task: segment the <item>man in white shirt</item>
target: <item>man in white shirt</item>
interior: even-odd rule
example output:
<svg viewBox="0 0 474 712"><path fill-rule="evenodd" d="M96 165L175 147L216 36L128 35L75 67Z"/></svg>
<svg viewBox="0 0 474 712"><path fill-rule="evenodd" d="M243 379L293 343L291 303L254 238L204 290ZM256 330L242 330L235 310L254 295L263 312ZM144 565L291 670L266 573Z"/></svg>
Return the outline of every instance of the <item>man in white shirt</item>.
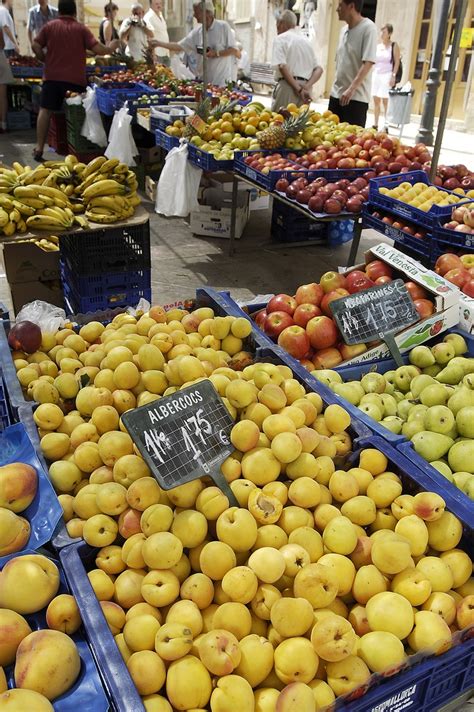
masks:
<svg viewBox="0 0 474 712"><path fill-rule="evenodd" d="M123 21L119 31L119 38L123 41L127 43L126 54L133 58L134 62L141 62L145 61L144 54L149 45L149 41L154 35L153 30L149 24L144 19L144 11L142 5L136 3L131 6L131 16Z"/></svg>
<svg viewBox="0 0 474 712"><path fill-rule="evenodd" d="M289 10L285 10L277 20L277 29L278 35L273 42L272 62L275 72L276 85L273 96L272 110L276 111L290 103L294 103L298 106L311 101L311 93L313 85L318 81L324 71L319 65L312 45L296 26L297 22L296 14Z"/></svg>
<svg viewBox="0 0 474 712"><path fill-rule="evenodd" d="M16 37L14 23L12 16L10 13L11 5L11 0L2 0L2 3L0 7L0 27L2 28L4 37L4 50L5 56L9 57L20 53L20 52Z"/></svg>
<svg viewBox="0 0 474 712"><path fill-rule="evenodd" d="M207 66L207 79L209 83L219 86L225 86L227 82L231 81L235 73L234 58L240 58L240 52L236 46L235 36L228 22L214 19L214 6L212 0L206 0L205 4L206 10L203 18L200 0L196 0L193 4L194 15L199 25L178 43L167 43L154 40L151 46L162 47L173 52L185 52L196 56L198 60L197 69L198 76L202 76L202 55L205 50L208 61ZM204 21L206 23L207 35L207 48L203 48L203 38L202 25Z"/></svg>
<svg viewBox="0 0 474 712"><path fill-rule="evenodd" d="M163 4L162 0L150 0L150 7L144 16L144 21L149 24L153 31L154 35L153 39L167 43L169 42L169 38L166 21L162 13ZM156 63L169 66L170 60L170 54L169 50L159 47L157 47L155 51Z"/></svg>
<svg viewBox="0 0 474 712"><path fill-rule="evenodd" d="M367 113L371 92L371 72L376 60L377 40L377 30L375 25L370 19L362 17L361 12L363 5L363 0L340 0L337 10L339 19L346 22L347 26L342 28L336 58L336 73L329 100L329 110L338 115L341 121L345 121L355 125L365 126Z"/></svg>

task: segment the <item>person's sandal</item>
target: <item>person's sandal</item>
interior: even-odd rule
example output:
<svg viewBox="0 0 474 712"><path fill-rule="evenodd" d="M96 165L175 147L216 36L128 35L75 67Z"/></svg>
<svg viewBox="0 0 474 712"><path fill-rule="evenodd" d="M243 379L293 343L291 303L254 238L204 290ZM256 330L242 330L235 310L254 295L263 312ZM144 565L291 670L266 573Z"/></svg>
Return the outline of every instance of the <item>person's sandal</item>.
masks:
<svg viewBox="0 0 474 712"><path fill-rule="evenodd" d="M34 151L33 149L33 157L35 161L40 163L44 161L43 155L40 151L35 149Z"/></svg>

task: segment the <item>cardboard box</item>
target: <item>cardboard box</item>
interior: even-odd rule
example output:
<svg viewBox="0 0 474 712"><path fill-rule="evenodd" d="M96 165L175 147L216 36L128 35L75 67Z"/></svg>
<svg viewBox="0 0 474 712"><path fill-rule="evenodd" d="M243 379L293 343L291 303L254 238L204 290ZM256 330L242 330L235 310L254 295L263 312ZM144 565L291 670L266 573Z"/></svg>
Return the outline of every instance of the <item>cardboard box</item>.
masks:
<svg viewBox="0 0 474 712"><path fill-rule="evenodd" d="M23 306L28 303L36 300L40 300L60 307L64 307L63 291L59 279L42 282L36 281L12 284L10 285L11 297L15 313L18 313Z"/></svg>
<svg viewBox="0 0 474 712"><path fill-rule="evenodd" d="M468 333L469 334L474 334L474 298L469 297L461 293L460 295L459 310L459 328Z"/></svg>
<svg viewBox="0 0 474 712"><path fill-rule="evenodd" d="M157 146L155 146L148 148L138 148L142 164L151 164L158 163L163 160L163 155L161 147Z"/></svg>
<svg viewBox="0 0 474 712"><path fill-rule="evenodd" d="M10 285L14 284L32 282L43 282L60 278L59 251L55 251L49 252L42 249L34 242L11 242L3 245L5 270L7 279Z"/></svg>
<svg viewBox="0 0 474 712"><path fill-rule="evenodd" d="M145 189L144 191L149 200L155 203L156 201L157 181L153 179L153 178L149 176L145 176Z"/></svg>
<svg viewBox="0 0 474 712"><path fill-rule="evenodd" d="M230 238L231 228L232 201L230 196L217 188L207 188L202 191L202 199L206 203L200 205L199 209L191 212L190 217L190 228L194 234L212 237ZM249 196L247 191L239 191L237 195L237 202L235 232L235 239L240 238L247 223L249 214Z"/></svg>
<svg viewBox="0 0 474 712"><path fill-rule="evenodd" d="M407 278L403 281L413 281L421 286L429 292L435 304L436 312L432 315L399 332L394 338L401 352L407 351L449 328L457 325L460 317L460 293L459 289L439 275L423 266L411 258L389 245L381 243L365 253L365 262L342 272L345 276L355 269L364 269L366 264L378 258L391 266ZM343 364L358 363L380 358L389 355L389 348L383 343L348 361Z"/></svg>
<svg viewBox="0 0 474 712"><path fill-rule="evenodd" d="M249 193L249 211L269 209L270 195L265 191L256 187L251 187L244 181L239 181L238 188L239 192L246 191ZM208 183L216 187L220 187L225 193L231 194L233 187L233 176L228 172L217 172L212 174L212 178L208 179Z"/></svg>

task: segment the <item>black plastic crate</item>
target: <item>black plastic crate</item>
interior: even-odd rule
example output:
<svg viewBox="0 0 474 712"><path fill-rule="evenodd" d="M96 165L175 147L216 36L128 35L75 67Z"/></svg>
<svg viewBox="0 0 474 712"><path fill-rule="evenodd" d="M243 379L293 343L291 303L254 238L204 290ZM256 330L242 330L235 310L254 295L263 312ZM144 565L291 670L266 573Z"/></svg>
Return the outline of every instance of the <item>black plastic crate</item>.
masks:
<svg viewBox="0 0 474 712"><path fill-rule="evenodd" d="M318 244L326 243L328 234L327 223L323 222L319 222L306 217L280 201L274 199L273 204L271 227L271 236L273 240L280 242L296 242L303 241L314 242Z"/></svg>
<svg viewBox="0 0 474 712"><path fill-rule="evenodd" d="M8 106L10 111L20 111L31 106L32 89L30 85L26 84L12 84L7 86Z"/></svg>
<svg viewBox="0 0 474 712"><path fill-rule="evenodd" d="M99 230L64 233L60 235L60 242L61 258L71 273L83 276L101 274L108 272L124 272L151 269L150 244L150 230L149 219L136 225L127 225L118 227L112 226Z"/></svg>

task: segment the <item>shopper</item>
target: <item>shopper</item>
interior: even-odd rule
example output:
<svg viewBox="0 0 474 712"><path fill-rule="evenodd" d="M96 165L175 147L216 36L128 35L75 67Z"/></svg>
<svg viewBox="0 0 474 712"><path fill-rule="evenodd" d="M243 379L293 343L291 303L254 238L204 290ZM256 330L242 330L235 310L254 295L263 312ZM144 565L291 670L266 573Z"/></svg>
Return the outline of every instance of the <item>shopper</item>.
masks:
<svg viewBox="0 0 474 712"><path fill-rule="evenodd" d="M199 24L185 37L179 43L166 43L159 41L152 41L152 46L163 47L173 52L184 52L195 57L197 61L197 74L202 78L202 55L206 50L207 64L207 82L219 86L225 86L232 78L235 73L234 58L240 58L241 54L236 45L235 35L227 22L215 19L215 12L212 0L206 0L204 17L202 12L201 1L197 0L193 4L194 16ZM204 21L206 23L207 35L207 47L203 49L203 38L202 25Z"/></svg>
<svg viewBox="0 0 474 712"><path fill-rule="evenodd" d="M58 17L58 11L56 8L49 5L48 0L38 0L38 4L34 6L29 10L28 19L28 33L30 45L32 45L33 41L42 29L44 25Z"/></svg>
<svg viewBox="0 0 474 712"><path fill-rule="evenodd" d="M166 21L162 13L163 5L162 0L150 0L150 7L143 19L150 25L153 30L153 39L167 43L169 42L169 38ZM156 63L169 66L170 62L170 51L161 47L156 47L155 52Z"/></svg>
<svg viewBox="0 0 474 712"><path fill-rule="evenodd" d="M387 111L389 94L389 90L395 85L397 73L400 65L400 48L396 42L392 42L391 38L393 31L393 26L387 23L381 30L381 42L377 45L376 56L376 60L372 77L372 93L374 104L374 128L378 129L379 119L382 105L383 109L384 125L384 130L388 132L387 119Z"/></svg>
<svg viewBox="0 0 474 712"><path fill-rule="evenodd" d="M289 10L284 10L277 20L277 36L273 42L272 65L275 70L276 84L273 95L272 110L276 111L290 103L294 103L298 106L311 101L311 91L313 86L321 77L323 70L319 65L312 45L297 27L297 19L295 13Z"/></svg>
<svg viewBox="0 0 474 712"><path fill-rule="evenodd" d="M370 75L376 59L377 33L374 22L361 16L363 0L340 0L337 10L339 19L347 23L346 27L342 28L336 58L336 73L329 100L329 110L338 115L341 121L346 121L356 125L365 126L371 87L371 80Z"/></svg>
<svg viewBox="0 0 474 712"><path fill-rule="evenodd" d="M7 119L8 101L7 86L9 83L13 83L14 80L10 66L4 50L5 41L4 36L4 26L2 23L2 18L0 15L0 133L4 133L7 129Z"/></svg>
<svg viewBox="0 0 474 712"><path fill-rule="evenodd" d="M119 31L119 36L122 41L126 42L127 46L125 52L129 56L136 62L145 62L145 54L149 46L149 41L154 35L152 27L144 20L144 10L142 4L136 3L131 6L131 15L123 21Z"/></svg>
<svg viewBox="0 0 474 712"><path fill-rule="evenodd" d="M58 7L59 14L58 19L47 23L33 42L32 47L37 58L44 63L44 71L40 102L40 109L37 122L37 143L33 154L35 161L41 161L48 130L51 113L61 109L67 91L84 92L87 84L86 75L86 50L90 51L97 55L107 55L120 44L120 40L113 40L108 47L98 42L89 29L76 20L76 0L59 0Z"/></svg>
<svg viewBox="0 0 474 712"><path fill-rule="evenodd" d="M102 44L108 47L112 41L120 39L119 38L118 32L114 24L118 11L118 7L114 2L109 2L104 7L104 17L101 22L99 28L99 39Z"/></svg>
<svg viewBox="0 0 474 712"><path fill-rule="evenodd" d="M11 0L2 0L2 3L0 7L0 24L3 30L4 44L4 53L7 58L20 53L15 31L14 21L11 12Z"/></svg>

